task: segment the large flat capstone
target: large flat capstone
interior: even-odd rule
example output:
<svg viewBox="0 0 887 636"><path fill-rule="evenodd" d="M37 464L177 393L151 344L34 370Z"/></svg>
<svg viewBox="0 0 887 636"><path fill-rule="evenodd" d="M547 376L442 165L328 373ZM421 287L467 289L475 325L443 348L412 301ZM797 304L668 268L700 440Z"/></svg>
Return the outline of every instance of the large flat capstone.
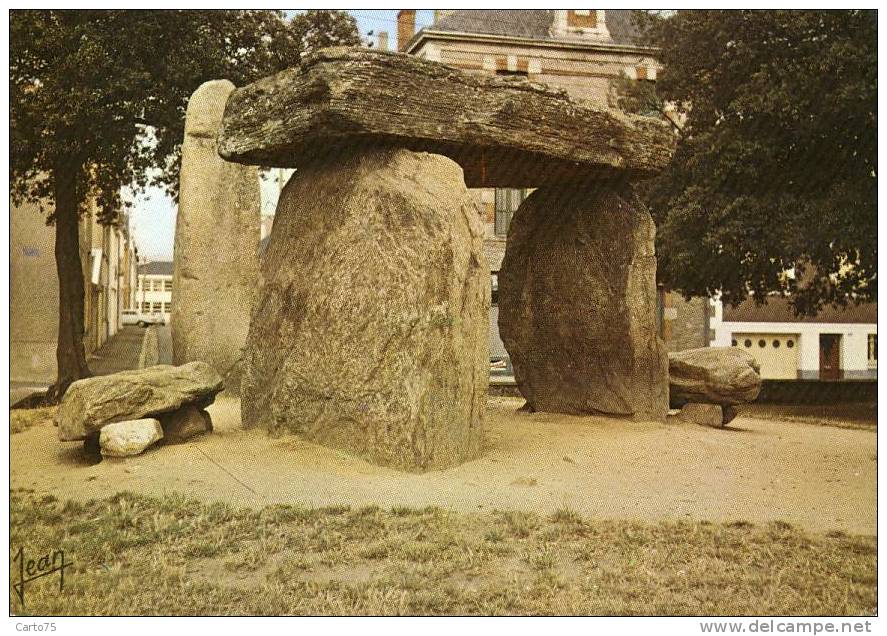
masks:
<svg viewBox="0 0 887 636"><path fill-rule="evenodd" d="M242 395L242 418L245 425L265 427L274 433L293 432L321 444L343 449L375 463L415 471L455 465L480 454L489 368L488 340L489 272L483 254L483 225L457 164L444 157L404 150L355 150L327 162L313 162L295 173L280 196L270 241L261 263L261 285L247 340Z"/></svg>
<svg viewBox="0 0 887 636"><path fill-rule="evenodd" d="M472 75L442 64L402 54L360 49L334 48L320 51L298 68L289 69L234 91L227 103L218 142L219 155L230 161L255 165L302 168L322 155L342 153L360 145L385 144L446 155L462 166L468 187L525 187L582 181L590 177L638 179L656 174L669 162L676 140L665 123L652 118L626 116L620 112L573 102L565 92L523 79Z"/></svg>
<svg viewBox="0 0 887 636"><path fill-rule="evenodd" d="M223 388L223 380L214 369L204 362L193 362L178 367L161 365L80 380L72 383L61 402L57 416L59 438L63 441L81 440L98 431L108 423L140 419L174 411L185 405L195 405L201 408L211 404L216 396Z"/></svg>
<svg viewBox="0 0 887 636"><path fill-rule="evenodd" d="M217 154L216 140L225 104L235 85L225 80L215 80L202 84L188 101L180 176L179 204L176 222L171 330L173 363L182 364L197 360L207 362L224 377L227 391L239 392L241 359L258 279L258 246L260 238L260 189L257 168L224 161Z"/></svg>
<svg viewBox="0 0 887 636"><path fill-rule="evenodd" d="M656 326L656 261L654 248L655 228L649 212L629 189L599 181L580 188L544 187L533 192L519 207L509 229L506 252L499 274L499 331L512 361L517 384L531 410L579 414L602 414L663 421L668 411L667 357Z"/></svg>

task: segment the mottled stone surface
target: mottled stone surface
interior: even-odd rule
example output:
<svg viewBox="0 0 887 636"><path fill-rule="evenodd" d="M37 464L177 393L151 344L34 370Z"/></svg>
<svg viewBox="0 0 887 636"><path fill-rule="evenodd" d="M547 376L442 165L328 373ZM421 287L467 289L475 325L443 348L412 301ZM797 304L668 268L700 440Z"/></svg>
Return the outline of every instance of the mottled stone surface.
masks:
<svg viewBox="0 0 887 636"><path fill-rule="evenodd" d="M202 434L212 431L212 425L211 418L208 412L193 406L186 406L174 412L160 416L160 421L164 434L164 444L176 444L183 443Z"/></svg>
<svg viewBox="0 0 887 636"><path fill-rule="evenodd" d="M332 48L320 51L300 65L236 90L228 102L219 139L219 153L228 160L255 165L302 168L323 153L337 154L360 144L383 143L445 155L462 165L468 187L527 187L585 180L588 176L640 178L652 176L668 164L676 141L668 125L655 118L637 117L571 100L565 91L519 78L487 77L408 55L363 49Z"/></svg>
<svg viewBox="0 0 887 636"><path fill-rule="evenodd" d="M657 335L654 238L655 227L648 211L630 191L601 181L578 188L543 187L532 193L517 210L510 227L505 255L499 277L499 325L502 339L511 357L517 383L531 410L581 414L603 414L664 421L668 410L667 360L664 345Z"/></svg>
<svg viewBox="0 0 887 636"><path fill-rule="evenodd" d="M163 438L163 431L158 420L151 418L132 420L113 423L102 427L99 436L99 441L102 456L109 457L126 457L140 454L147 448L159 440Z"/></svg>
<svg viewBox="0 0 887 636"><path fill-rule="evenodd" d="M761 379L758 366L752 355L741 349L733 347L705 347L668 354L669 370L670 403L675 409L687 402L707 403L725 405L733 405L751 402L757 398L761 388Z"/></svg>
<svg viewBox="0 0 887 636"><path fill-rule="evenodd" d="M688 403L682 407L679 415L680 419L684 421L716 428L722 428L725 424L723 411L721 406L716 404Z"/></svg>
<svg viewBox="0 0 887 636"><path fill-rule="evenodd" d="M143 418L174 411L185 405L196 405L201 408L211 404L223 387L223 380L214 369L204 362L193 362L178 367L167 365L161 365L80 380L72 383L61 402L57 416L59 438L63 441L81 440L110 423Z"/></svg>
<svg viewBox="0 0 887 636"><path fill-rule="evenodd" d="M417 471L454 465L479 454L489 369L488 344L489 272L483 256L483 226L464 184L460 167L444 157L403 150L365 150L297 170L281 195L271 236L262 264L262 286L247 341L242 398L243 424L299 434L318 443L344 449L379 464Z"/></svg>
<svg viewBox="0 0 887 636"><path fill-rule="evenodd" d="M258 276L258 249L261 204L258 173L255 167L226 162L217 154L216 139L225 105L234 85L225 79L203 83L192 96L187 109L180 176L179 205L176 224L171 332L174 364L199 360L209 363L225 378L227 391L235 393L239 392L240 376L239 366L246 337Z"/></svg>

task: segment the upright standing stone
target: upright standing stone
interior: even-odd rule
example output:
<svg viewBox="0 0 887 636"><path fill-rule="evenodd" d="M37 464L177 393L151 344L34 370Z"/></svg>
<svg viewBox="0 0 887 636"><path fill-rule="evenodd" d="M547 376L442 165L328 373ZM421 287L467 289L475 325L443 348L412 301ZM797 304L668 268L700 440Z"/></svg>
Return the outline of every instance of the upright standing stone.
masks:
<svg viewBox="0 0 887 636"><path fill-rule="evenodd" d="M257 168L223 161L217 154L216 138L227 100L235 85L226 80L205 82L192 95L187 109L180 178L179 206L176 226L171 330L174 364L198 360L210 363L225 379L226 389L238 393L240 382L240 363L258 278L258 244L260 237L260 194Z"/></svg>
<svg viewBox="0 0 887 636"><path fill-rule="evenodd" d="M489 275L483 254L483 229L478 212L464 184L461 167L445 157L403 150L354 149L349 153L307 165L296 172L281 194L270 241L262 261L262 283L247 342L241 412L246 425L267 427L273 432L291 431L319 443L344 449L374 462L409 470L427 470L456 464L479 455L489 370L488 341Z"/></svg>
<svg viewBox="0 0 887 636"><path fill-rule="evenodd" d="M517 210L509 230L506 251L499 276L499 324L501 337L512 361L518 386L533 411L628 416L638 419L665 420L668 408L668 363L665 349L657 334L654 237L655 228L650 214L630 191L607 182L594 182L577 188L546 186L533 192Z"/></svg>

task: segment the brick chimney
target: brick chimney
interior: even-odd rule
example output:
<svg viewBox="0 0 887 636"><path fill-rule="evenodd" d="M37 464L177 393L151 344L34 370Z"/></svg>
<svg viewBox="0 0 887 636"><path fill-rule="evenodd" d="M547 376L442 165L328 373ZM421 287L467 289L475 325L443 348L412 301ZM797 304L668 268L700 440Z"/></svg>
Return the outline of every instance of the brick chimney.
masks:
<svg viewBox="0 0 887 636"><path fill-rule="evenodd" d="M397 34L398 42L398 51L404 51L408 43L415 33L416 27L416 10L400 10L398 13L398 30Z"/></svg>
<svg viewBox="0 0 887 636"><path fill-rule="evenodd" d="M388 32L384 31L380 31L378 34L378 50L385 51L389 51L389 39Z"/></svg>

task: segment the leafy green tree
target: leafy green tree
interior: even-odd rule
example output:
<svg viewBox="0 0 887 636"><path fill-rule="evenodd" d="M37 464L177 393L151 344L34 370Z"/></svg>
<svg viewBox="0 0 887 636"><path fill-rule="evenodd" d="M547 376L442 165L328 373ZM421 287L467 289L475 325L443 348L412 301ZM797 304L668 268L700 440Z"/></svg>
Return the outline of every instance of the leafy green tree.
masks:
<svg viewBox="0 0 887 636"><path fill-rule="evenodd" d="M636 13L650 43L660 48L663 69L654 88L643 82L622 93L621 104L634 111L667 111L673 122L680 122L679 145L670 169L648 185L647 199L658 225L659 272L663 283L688 295L708 295L720 290L724 301L735 305L752 293L758 302L773 292L789 295L797 313L814 313L825 304L840 305L877 299L877 17L875 11L688 10L663 13Z"/></svg>
<svg viewBox="0 0 887 636"><path fill-rule="evenodd" d="M12 201L49 202L48 219L56 228L55 253L59 282L58 378L48 397L59 400L72 382L89 375L84 350L84 286L79 249L78 221L89 200L96 200L102 224L114 223L122 207L121 188L162 185L175 197L187 99L202 82L222 77L240 85L299 62L303 48L323 44L323 28L334 28L332 42L342 41L354 20L343 12L315 12L291 25L281 12L260 10L215 11L211 10L19 10L10 12L10 176Z"/></svg>
<svg viewBox="0 0 887 636"><path fill-rule="evenodd" d="M315 10L309 10L296 14L292 19L290 27L291 36L297 45L297 50L306 54L318 49L335 46L357 46L363 44L358 32L356 20L352 15L343 11Z"/></svg>

